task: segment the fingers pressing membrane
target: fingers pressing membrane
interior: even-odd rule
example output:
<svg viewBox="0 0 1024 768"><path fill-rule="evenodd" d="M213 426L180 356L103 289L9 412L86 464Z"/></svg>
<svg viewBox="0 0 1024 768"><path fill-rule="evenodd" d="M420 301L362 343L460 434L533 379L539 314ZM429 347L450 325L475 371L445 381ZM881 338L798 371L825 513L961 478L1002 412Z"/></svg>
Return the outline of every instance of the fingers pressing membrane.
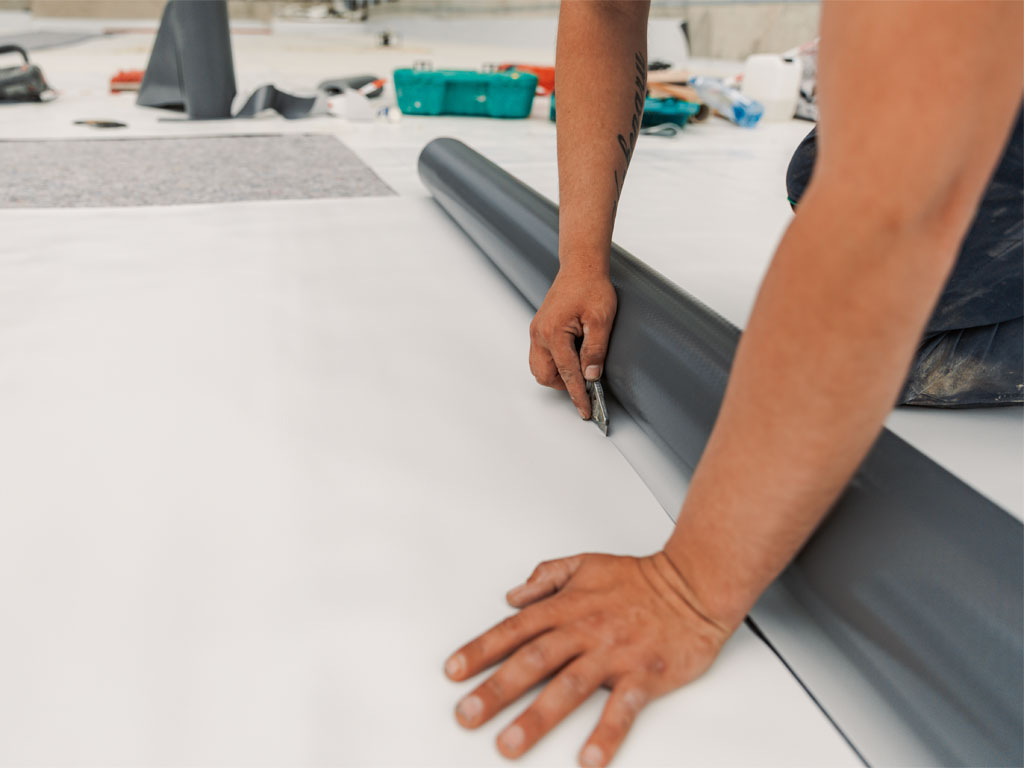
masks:
<svg viewBox="0 0 1024 768"><path fill-rule="evenodd" d="M544 348L533 342L530 349L530 370L541 385L564 390L565 386L559 374L556 366L549 352Z"/></svg>
<svg viewBox="0 0 1024 768"><path fill-rule="evenodd" d="M487 680L459 702L456 708L457 719L463 726L472 728L483 724L542 680L554 672L582 650L580 638L569 633L554 631L543 635L519 649Z"/></svg>
<svg viewBox="0 0 1024 768"><path fill-rule="evenodd" d="M579 759L580 765L589 768L607 765L621 745L640 711L649 699L645 690L637 684L624 680L617 684L607 700L598 724L580 753Z"/></svg>
<svg viewBox="0 0 1024 768"><path fill-rule="evenodd" d="M514 588L507 593L506 597L509 604L514 607L521 608L549 596L557 591L561 586L551 576L534 581L525 583Z"/></svg>
<svg viewBox="0 0 1024 768"><path fill-rule="evenodd" d="M449 678L457 681L469 678L507 656L524 643L552 627L554 623L552 612L541 606L533 606L507 618L454 653L445 663L445 672Z"/></svg>
<svg viewBox="0 0 1024 768"><path fill-rule="evenodd" d="M548 596L564 587L583 561L583 554L571 557L540 563L526 582L508 591L506 598L510 605L520 608Z"/></svg>
<svg viewBox="0 0 1024 768"><path fill-rule="evenodd" d="M498 749L505 757L514 758L520 756L592 694L601 684L605 675L601 664L588 655L579 657L568 665L547 684L530 707L525 711L510 725L499 734L497 741Z"/></svg>
<svg viewBox="0 0 1024 768"><path fill-rule="evenodd" d="M576 351L575 342L575 336L567 333L561 335L555 343L551 345L550 350L555 366L582 418L590 419L590 403L580 366L580 359Z"/></svg>

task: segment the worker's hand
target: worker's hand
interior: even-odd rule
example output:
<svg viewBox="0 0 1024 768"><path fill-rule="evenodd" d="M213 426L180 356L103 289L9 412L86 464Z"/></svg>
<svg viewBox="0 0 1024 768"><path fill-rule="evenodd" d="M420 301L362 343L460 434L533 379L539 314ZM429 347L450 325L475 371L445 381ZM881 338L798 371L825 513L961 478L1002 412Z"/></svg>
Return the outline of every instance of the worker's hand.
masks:
<svg viewBox="0 0 1024 768"><path fill-rule="evenodd" d="M644 704L697 678L710 666L731 631L705 617L689 595L684 579L663 552L646 558L586 554L540 564L526 582L507 593L508 603L521 610L458 650L448 660L444 669L451 680L462 681L505 659L498 670L456 705L456 719L468 729L481 725L548 676L555 675L529 707L498 735L498 750L510 759L520 756L603 684L611 689L600 720L578 756L582 766L604 766L611 760Z"/></svg>
<svg viewBox="0 0 1024 768"><path fill-rule="evenodd" d="M590 419L591 410L585 382L601 378L610 334L617 307L616 293L608 277L601 274L584 274L560 270L531 324L530 369L540 384L568 391L582 418ZM583 342L578 353L576 339L582 336Z"/></svg>

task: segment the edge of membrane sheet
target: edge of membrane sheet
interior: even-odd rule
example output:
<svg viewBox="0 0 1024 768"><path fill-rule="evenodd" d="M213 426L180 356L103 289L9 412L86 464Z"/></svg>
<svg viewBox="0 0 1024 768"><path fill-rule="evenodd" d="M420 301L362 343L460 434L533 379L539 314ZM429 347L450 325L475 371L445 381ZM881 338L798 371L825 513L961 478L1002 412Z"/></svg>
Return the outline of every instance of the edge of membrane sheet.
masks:
<svg viewBox="0 0 1024 768"><path fill-rule="evenodd" d="M884 430L831 513L798 556L750 612L753 625L866 763L885 765L1020 765L1024 754L1024 527L1021 522L888 430ZM604 370L612 402L613 440L673 520L717 414L740 330L617 246L612 247L612 278L619 296L619 311ZM557 206L457 140L439 138L426 146L419 160L420 177L441 206L532 305L537 308L557 270Z"/></svg>

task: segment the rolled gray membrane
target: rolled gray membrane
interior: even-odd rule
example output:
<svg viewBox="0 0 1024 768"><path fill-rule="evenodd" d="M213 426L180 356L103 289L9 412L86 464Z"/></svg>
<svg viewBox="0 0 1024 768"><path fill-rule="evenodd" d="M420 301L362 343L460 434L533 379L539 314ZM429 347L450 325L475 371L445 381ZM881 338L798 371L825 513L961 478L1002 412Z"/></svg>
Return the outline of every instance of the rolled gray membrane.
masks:
<svg viewBox="0 0 1024 768"><path fill-rule="evenodd" d="M884 431L821 527L751 613L751 624L770 644L867 764L1023 765L1024 752L1024 528L1019 521L888 430ZM717 416L740 333L737 328L624 250L612 245L611 278L618 295L618 310L605 364L606 390L653 441L669 452L675 465L688 474L696 467ZM558 207L459 141L442 137L428 144L419 157L419 175L436 200L533 307L538 308L558 270ZM799 623L802 632L786 631Z"/></svg>

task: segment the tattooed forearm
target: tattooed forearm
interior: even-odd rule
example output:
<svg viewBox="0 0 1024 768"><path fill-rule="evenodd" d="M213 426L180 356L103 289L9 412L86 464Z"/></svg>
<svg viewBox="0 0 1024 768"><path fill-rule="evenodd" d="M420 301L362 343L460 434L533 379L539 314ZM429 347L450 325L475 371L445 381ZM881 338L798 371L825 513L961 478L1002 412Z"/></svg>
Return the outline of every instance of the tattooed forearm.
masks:
<svg viewBox="0 0 1024 768"><path fill-rule="evenodd" d="M628 137L619 132L616 138L624 159L621 169L617 168L613 171L616 191L613 207L613 212L617 205L628 166L638 137L646 93L646 82L647 68L643 54L639 51L634 54L633 64L635 69L633 101L633 110Z"/></svg>

